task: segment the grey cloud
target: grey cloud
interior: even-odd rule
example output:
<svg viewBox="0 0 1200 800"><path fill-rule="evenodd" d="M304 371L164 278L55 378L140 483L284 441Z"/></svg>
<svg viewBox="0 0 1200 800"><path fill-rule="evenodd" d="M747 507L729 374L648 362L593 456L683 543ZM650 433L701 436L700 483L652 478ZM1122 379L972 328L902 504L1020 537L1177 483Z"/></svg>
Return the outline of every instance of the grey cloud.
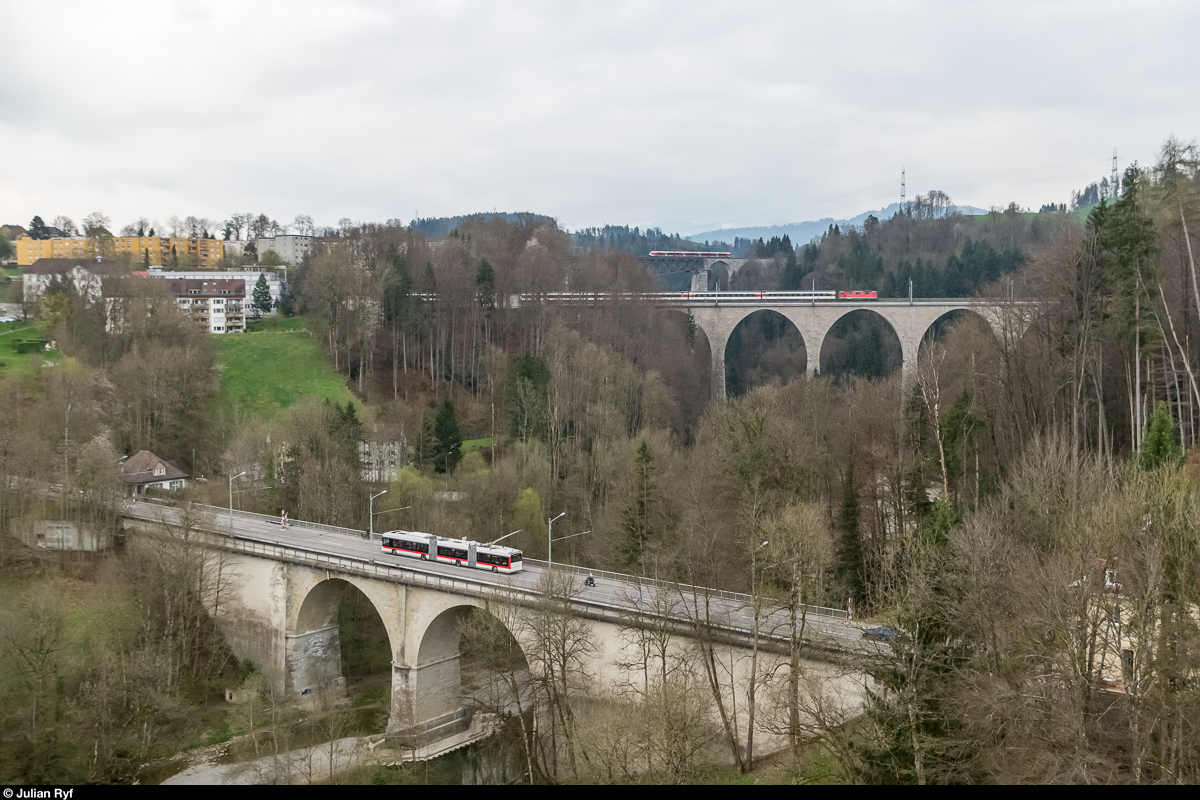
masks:
<svg viewBox="0 0 1200 800"><path fill-rule="evenodd" d="M957 200L978 205L1063 201L1082 178L1100 173L1113 146L1145 162L1169 132L1191 138L1197 122L1185 102L1200 76L1187 39L1200 14L1187 4L392 3L299 4L35 5L17 20L0 55L0 130L9 151L23 155L0 182L0 211L18 222L37 213L83 214L102 207L114 219L196 213L215 218L249 207L283 219L309 212L327 224L342 216L381 220L495 208L529 209L557 216L571 227L603 223L659 224L692 230L735 221L741 225L854 212L895 199L900 165L908 166L910 194L942 187ZM1094 158L1100 169L1054 167ZM946 175L933 187L920 176Z"/></svg>

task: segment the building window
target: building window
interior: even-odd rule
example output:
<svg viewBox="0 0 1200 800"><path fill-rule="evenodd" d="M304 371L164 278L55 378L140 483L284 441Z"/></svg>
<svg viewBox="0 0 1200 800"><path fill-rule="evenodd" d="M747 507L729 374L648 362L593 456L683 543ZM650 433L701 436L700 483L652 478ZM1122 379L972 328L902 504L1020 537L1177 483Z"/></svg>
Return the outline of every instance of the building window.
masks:
<svg viewBox="0 0 1200 800"><path fill-rule="evenodd" d="M165 475L165 467L159 466L153 470L153 476L158 476Z"/></svg>

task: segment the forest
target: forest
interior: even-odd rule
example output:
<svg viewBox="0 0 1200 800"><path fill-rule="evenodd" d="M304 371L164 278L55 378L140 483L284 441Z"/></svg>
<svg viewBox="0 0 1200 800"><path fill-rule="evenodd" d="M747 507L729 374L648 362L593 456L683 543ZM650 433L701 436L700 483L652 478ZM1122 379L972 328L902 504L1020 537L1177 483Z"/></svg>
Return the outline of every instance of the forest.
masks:
<svg viewBox="0 0 1200 800"><path fill-rule="evenodd" d="M623 572L843 608L895 632L878 654L851 667L874 677L866 712L852 719L833 711L818 675L796 674L781 713L794 743L794 779L877 783L1080 782L1195 782L1200 776L1200 464L1194 453L1200 431L1200 286L1193 250L1200 224L1200 160L1194 145L1170 138L1153 164L1126 170L1121 191L1080 213L1000 211L980 218L898 215L797 246L779 239L755 244L758 264L735 277L738 288L864 288L900 295L964 296L1022 300L998 336L967 312L938 324L923 343L916 380L902 387L888 331L863 311L834 336L820 376L805 376L802 346L777 319L748 325L730 341L731 399L711 401L708 344L684 314L661 312L636 294L656 286L623 242L641 231L593 231L584 247L544 216L466 216L440 238L400 225L360 224L328 238L296 272L288 307L354 394L354 403L301 401L269 420L218 403L222 369L211 342L174 315L168 298L132 278L121 295L122 326L63 286L46 294L35 322L68 356L56 367L0 378L0 474L80 488L89 501L71 506L5 487L0 493L0 523L11 533L31 519L72 518L109 526L120 457L146 448L212 480L191 489L190 499L224 505L227 475L258 468L235 498L240 508L365 529L370 493L389 489L389 508L373 525L494 538L508 532L529 557L545 558L546 519L563 511L562 530L592 531L555 549L555 559ZM0 557L12 598L1 613L5 693L0 776L7 780L125 780L198 718L199 699L238 667L201 612L214 566L179 543L177 559L37 560L6 535ZM531 781L695 780L713 746L745 770L744 726L705 728L718 694L696 663L662 657L659 676L625 699L665 749L645 763L621 759L599 732L563 728L562 763L525 743ZM364 480L358 443L373 438L403 441L408 461L387 481ZM570 278L572 288L619 293L593 308L502 302L509 294L558 292ZM566 669L555 708L599 701ZM655 710L682 696L695 697L674 729ZM80 616L95 603L113 632ZM491 634L482 625L473 634L482 650Z"/></svg>

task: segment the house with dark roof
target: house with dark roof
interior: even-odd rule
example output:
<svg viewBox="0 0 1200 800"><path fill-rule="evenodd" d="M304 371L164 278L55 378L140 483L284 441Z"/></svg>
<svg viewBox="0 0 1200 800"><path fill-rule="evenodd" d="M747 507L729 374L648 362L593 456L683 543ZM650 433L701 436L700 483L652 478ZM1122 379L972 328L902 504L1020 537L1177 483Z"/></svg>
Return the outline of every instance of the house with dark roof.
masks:
<svg viewBox="0 0 1200 800"><path fill-rule="evenodd" d="M162 459L149 451L143 450L128 459L122 464L120 477L126 488L126 495L140 495L145 493L146 489L153 488L175 491L184 488L190 476L179 468L175 462Z"/></svg>

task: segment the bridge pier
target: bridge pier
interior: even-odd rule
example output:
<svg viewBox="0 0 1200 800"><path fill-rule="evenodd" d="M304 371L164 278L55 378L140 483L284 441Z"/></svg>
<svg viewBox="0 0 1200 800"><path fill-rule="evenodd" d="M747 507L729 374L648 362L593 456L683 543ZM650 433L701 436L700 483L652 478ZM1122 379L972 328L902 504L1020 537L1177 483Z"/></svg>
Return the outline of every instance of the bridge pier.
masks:
<svg viewBox="0 0 1200 800"><path fill-rule="evenodd" d="M340 692L345 690L345 678L342 674L341 648L338 624L320 629L286 634L286 650L287 678L293 691L302 695L331 690Z"/></svg>

